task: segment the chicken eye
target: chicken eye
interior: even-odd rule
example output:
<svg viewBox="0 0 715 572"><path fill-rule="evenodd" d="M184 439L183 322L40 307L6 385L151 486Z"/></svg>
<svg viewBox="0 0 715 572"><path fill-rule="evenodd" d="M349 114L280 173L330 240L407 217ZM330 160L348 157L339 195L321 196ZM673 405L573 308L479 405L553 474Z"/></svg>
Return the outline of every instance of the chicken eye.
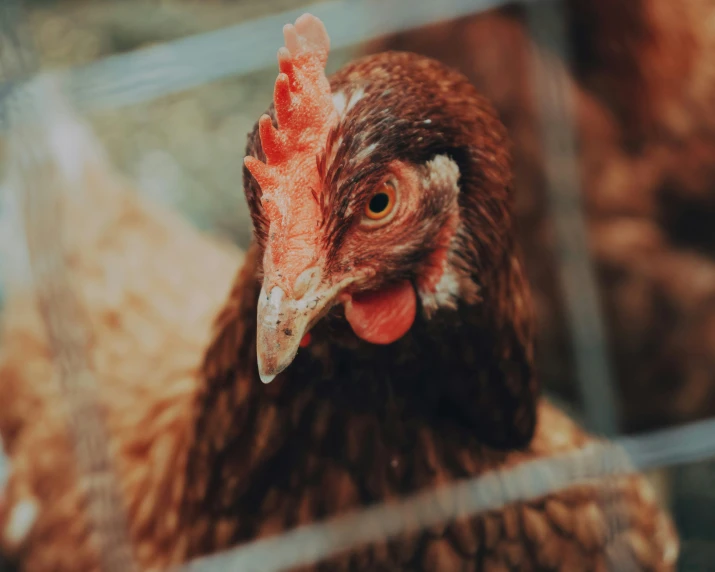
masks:
<svg viewBox="0 0 715 572"><path fill-rule="evenodd" d="M381 221L388 217L393 210L396 204L396 189L391 183L387 182L380 186L367 203L365 207L365 216L371 221Z"/></svg>

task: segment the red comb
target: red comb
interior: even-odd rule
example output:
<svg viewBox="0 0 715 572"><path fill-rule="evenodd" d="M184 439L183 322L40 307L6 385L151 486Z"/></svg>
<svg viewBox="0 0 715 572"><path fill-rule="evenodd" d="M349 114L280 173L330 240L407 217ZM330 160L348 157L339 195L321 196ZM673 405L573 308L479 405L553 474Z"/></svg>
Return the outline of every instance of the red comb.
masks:
<svg viewBox="0 0 715 572"><path fill-rule="evenodd" d="M245 158L244 163L262 189L265 209L270 220L275 220L276 210L270 203L284 203L284 198L296 198L295 194L310 194L311 189L298 184L298 179L307 184L306 178L314 180L313 173L305 172L315 169L315 157L324 146L328 133L337 120L337 112L333 103L329 82L324 71L328 56L330 41L324 26L319 19L309 14L303 14L294 25L289 24L284 27L285 46L278 51L279 72L274 91L274 102L278 128L274 128L270 117L264 114L259 121L259 132L266 159L266 164L251 156Z"/></svg>
<svg viewBox="0 0 715 572"><path fill-rule="evenodd" d="M278 127L274 128L270 117L264 114L259 121L259 133L266 160L265 164L253 156L245 157L244 164L261 187L263 207L271 225L271 237L264 260L264 268L268 272L271 266L281 269L276 275L286 291L291 291L297 275L314 261L318 250L315 226L322 216L316 199L321 185L316 158L325 146L330 129L337 124L338 117L325 71L330 42L324 26L319 19L309 14L304 14L294 24L283 27L285 46L278 51L279 72L274 91L274 103Z"/></svg>

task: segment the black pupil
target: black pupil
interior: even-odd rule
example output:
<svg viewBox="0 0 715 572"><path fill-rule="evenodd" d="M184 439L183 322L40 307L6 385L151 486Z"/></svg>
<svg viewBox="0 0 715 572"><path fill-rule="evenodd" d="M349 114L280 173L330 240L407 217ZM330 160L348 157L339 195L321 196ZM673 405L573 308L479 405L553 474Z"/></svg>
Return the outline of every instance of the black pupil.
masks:
<svg viewBox="0 0 715 572"><path fill-rule="evenodd" d="M389 196L385 193L378 193L372 197L369 204L369 208L371 212L376 213L381 213L388 207L389 203Z"/></svg>

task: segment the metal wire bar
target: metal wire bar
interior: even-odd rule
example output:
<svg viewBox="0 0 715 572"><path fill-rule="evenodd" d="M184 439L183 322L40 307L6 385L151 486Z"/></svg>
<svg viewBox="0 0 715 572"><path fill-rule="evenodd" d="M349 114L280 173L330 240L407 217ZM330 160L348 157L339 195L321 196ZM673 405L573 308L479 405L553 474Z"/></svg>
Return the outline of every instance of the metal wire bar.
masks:
<svg viewBox="0 0 715 572"><path fill-rule="evenodd" d="M531 63L534 91L540 115L549 207L554 225L557 248L557 257L575 358L577 375L587 423L591 430L607 436L615 436L618 432L618 418L617 401L595 275L591 258L581 199L582 189L576 146L576 135L573 122L573 102L564 70L551 63L537 44L549 50L567 65L570 59L563 4L558 0L526 5L527 22L536 45L532 46Z"/></svg>
<svg viewBox="0 0 715 572"><path fill-rule="evenodd" d="M32 37L28 30L27 20L23 16L22 0L6 0L0 3L0 76L2 80L2 89L0 95L4 97L14 82L24 79L29 74L37 72L38 65Z"/></svg>
<svg viewBox="0 0 715 572"><path fill-rule="evenodd" d="M10 467L4 452L2 439L0 436L0 499L2 499L2 492L7 483L9 477Z"/></svg>
<svg viewBox="0 0 715 572"><path fill-rule="evenodd" d="M122 55L111 56L87 66L68 71L75 104L81 111L121 107L154 99L230 76L242 75L275 65L276 47L282 45L281 31L284 24L295 21L306 9L288 11L214 31L189 37ZM506 4L509 0L452 0L440 2L406 2L399 0L333 0L309 5L309 11L323 21L330 32L332 49L339 49L362 43L381 36L428 24L477 13Z"/></svg>
<svg viewBox="0 0 715 572"><path fill-rule="evenodd" d="M710 419L678 427L654 431L635 436L623 437L616 440L616 444L626 451L634 467L640 471L664 468L680 465L701 462L715 458L715 419ZM3 476L9 475L9 463L0 448L0 490L3 483Z"/></svg>
<svg viewBox="0 0 715 572"><path fill-rule="evenodd" d="M483 476L417 495L400 502L381 505L314 525L298 528L280 536L258 541L243 547L207 558L195 560L182 568L180 572L207 572L225 570L276 572L313 564L344 551L374 542L381 542L398 535L421 530L462 517L500 508L506 504L540 497L575 484L606 476L631 473L633 468L622 448L614 444L595 444L571 454L527 462L509 470L492 472Z"/></svg>
<svg viewBox="0 0 715 572"><path fill-rule="evenodd" d="M357 547L433 526L459 518L501 508L510 503L535 499L584 482L606 479L648 469L654 469L715 458L715 418L675 428L619 439L613 442L595 444L569 454L527 462L509 470L499 471L414 496L398 503L384 504L322 523L299 528L282 535L259 541L209 557L198 559L181 568L178 572L210 572L228 570L275 572L314 563Z"/></svg>

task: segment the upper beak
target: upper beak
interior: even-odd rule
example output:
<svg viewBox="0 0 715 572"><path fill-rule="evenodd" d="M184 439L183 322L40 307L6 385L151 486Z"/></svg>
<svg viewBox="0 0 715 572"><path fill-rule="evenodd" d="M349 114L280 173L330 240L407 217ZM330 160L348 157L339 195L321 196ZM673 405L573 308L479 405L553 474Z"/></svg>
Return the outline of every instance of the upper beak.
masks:
<svg viewBox="0 0 715 572"><path fill-rule="evenodd" d="M291 364L297 353L301 340L314 324L334 305L339 294L348 285L344 283L333 286L316 285L301 289L295 289L290 297L279 285L273 285L267 278L261 291L258 304L257 327L257 351L259 374L263 383L268 383Z"/></svg>

